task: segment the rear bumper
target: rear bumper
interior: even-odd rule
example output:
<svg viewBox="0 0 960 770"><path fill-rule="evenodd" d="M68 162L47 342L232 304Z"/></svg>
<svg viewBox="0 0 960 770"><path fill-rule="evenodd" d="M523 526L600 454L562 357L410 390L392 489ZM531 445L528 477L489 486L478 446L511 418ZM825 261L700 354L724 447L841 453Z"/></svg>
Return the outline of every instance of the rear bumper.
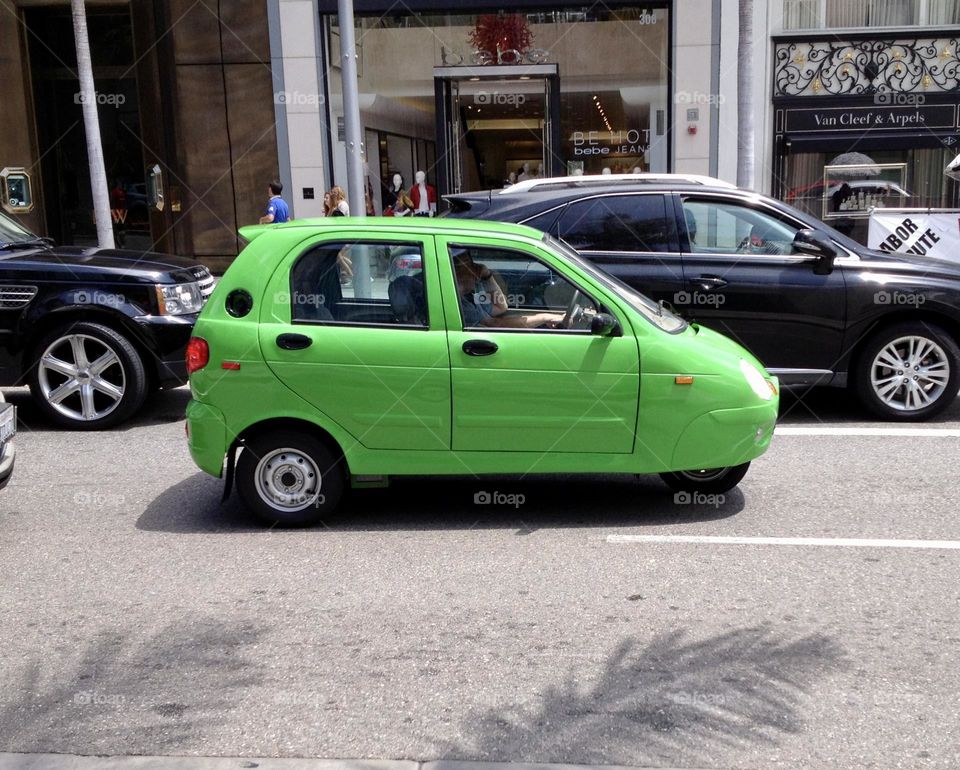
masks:
<svg viewBox="0 0 960 770"><path fill-rule="evenodd" d="M189 451L194 461L201 470L216 477L221 477L227 448L226 443L226 428L223 414L216 408L192 399L186 408L186 417Z"/></svg>

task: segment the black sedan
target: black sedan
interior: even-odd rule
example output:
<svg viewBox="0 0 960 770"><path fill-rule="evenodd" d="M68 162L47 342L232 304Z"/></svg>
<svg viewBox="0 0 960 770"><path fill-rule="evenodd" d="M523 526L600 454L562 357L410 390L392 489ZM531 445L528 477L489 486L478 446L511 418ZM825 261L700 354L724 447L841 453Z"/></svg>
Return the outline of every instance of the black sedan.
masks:
<svg viewBox="0 0 960 770"><path fill-rule="evenodd" d="M689 320L715 328L748 347L785 385L816 384L851 387L872 413L889 420L923 420L943 411L960 392L960 263L870 250L789 205L709 178L679 175L627 175L529 180L504 190L448 195L451 216L526 223L561 238L612 275L657 300L668 302Z"/></svg>
<svg viewBox="0 0 960 770"><path fill-rule="evenodd" d="M150 389L182 385L186 379L184 352L197 316L215 281L207 269L191 258L90 247L56 247L28 231L12 219L0 213L0 386L29 385L34 399L50 418L65 427L91 429L110 427L130 417L140 407Z"/></svg>

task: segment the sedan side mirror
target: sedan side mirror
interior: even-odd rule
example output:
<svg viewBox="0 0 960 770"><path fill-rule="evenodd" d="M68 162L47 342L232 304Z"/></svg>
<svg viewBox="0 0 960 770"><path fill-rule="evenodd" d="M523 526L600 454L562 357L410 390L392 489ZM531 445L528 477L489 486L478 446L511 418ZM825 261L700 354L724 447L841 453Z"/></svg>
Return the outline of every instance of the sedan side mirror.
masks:
<svg viewBox="0 0 960 770"><path fill-rule="evenodd" d="M596 314L592 317L590 330L592 335L601 336L622 336L622 329L616 318L609 314L600 312Z"/></svg>
<svg viewBox="0 0 960 770"><path fill-rule="evenodd" d="M838 255L838 251L832 240L824 234L811 228L805 228L797 232L792 243L794 252L814 257L816 261L814 273L820 275L830 274L834 268L834 261Z"/></svg>

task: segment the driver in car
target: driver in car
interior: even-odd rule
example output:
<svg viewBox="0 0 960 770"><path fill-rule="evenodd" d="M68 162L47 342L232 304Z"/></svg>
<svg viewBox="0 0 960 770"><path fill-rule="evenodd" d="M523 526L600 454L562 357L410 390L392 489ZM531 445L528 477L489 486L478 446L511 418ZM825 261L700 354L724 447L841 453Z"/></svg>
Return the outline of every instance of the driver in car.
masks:
<svg viewBox="0 0 960 770"><path fill-rule="evenodd" d="M740 244L740 251L747 253L753 253L775 255L783 255L790 254L792 249L792 242L784 241L784 234L766 223L759 223L752 226L750 233Z"/></svg>
<svg viewBox="0 0 960 770"><path fill-rule="evenodd" d="M539 327L558 328L565 314L553 312L541 312L526 314L509 313L506 298L490 272L465 255L458 255L453 259L464 328L480 326L508 328L535 328ZM478 285L489 299L490 303L477 303L477 291Z"/></svg>

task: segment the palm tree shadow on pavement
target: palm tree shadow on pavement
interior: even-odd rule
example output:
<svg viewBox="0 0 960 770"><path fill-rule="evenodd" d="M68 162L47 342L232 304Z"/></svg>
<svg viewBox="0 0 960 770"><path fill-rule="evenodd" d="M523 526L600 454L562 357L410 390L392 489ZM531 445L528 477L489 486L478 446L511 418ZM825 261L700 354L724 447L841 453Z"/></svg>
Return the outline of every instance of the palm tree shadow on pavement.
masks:
<svg viewBox="0 0 960 770"><path fill-rule="evenodd" d="M574 669L562 681L536 694L525 704L468 715L460 729L461 742L438 741L443 759L647 766L697 766L711 764L720 748L776 746L780 737L802 731L804 704L818 681L846 667L846 654L838 644L820 632L792 639L765 626L741 629L697 641L688 641L683 630L658 635L643 649L630 637L616 647L595 679L590 680Z"/></svg>
<svg viewBox="0 0 960 770"><path fill-rule="evenodd" d="M243 694L261 682L262 669L250 655L265 630L252 624L205 616L192 616L144 635L106 631L99 632L59 671L44 657L3 671L3 693L0 699L0 751L95 754L152 753L174 752L198 734L221 723Z"/></svg>

